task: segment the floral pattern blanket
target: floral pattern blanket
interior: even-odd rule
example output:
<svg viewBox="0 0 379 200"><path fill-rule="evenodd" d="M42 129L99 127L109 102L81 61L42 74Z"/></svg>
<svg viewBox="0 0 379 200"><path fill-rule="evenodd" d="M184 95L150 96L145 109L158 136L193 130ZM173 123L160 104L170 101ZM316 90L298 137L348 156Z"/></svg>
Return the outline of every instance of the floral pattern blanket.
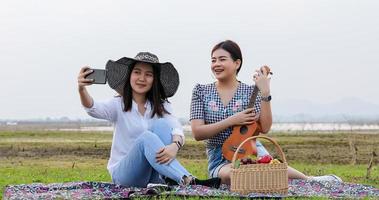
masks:
<svg viewBox="0 0 379 200"><path fill-rule="evenodd" d="M72 182L68 183L63 183L43 184L39 183L16 185L9 185L4 189L3 199L91 199L126 199L135 197L168 196L186 196L215 197L251 197L280 198L284 196L273 194L268 195L266 194L252 193L248 195L241 195L232 192L224 185L219 189L214 189L203 186L180 186L168 187L164 185L150 185L146 188L125 187L111 183L99 182ZM289 184L288 197L317 197L340 198L363 198L367 197L372 198L379 198L379 189L371 186L351 183L318 182L314 181L295 180L289 180Z"/></svg>

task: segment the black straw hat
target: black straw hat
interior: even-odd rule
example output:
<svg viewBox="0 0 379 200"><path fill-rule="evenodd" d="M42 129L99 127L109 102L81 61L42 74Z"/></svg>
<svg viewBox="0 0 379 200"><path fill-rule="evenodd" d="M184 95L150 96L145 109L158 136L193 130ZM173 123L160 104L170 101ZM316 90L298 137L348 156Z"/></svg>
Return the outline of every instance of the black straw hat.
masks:
<svg viewBox="0 0 379 200"><path fill-rule="evenodd" d="M116 61L109 60L106 65L108 85L122 95L124 86L127 78L128 77L129 67L133 66L136 62L142 62L149 63L153 65L153 67L160 67L160 81L167 97L173 96L176 92L178 88L179 84L179 75L177 71L174 66L170 62L160 63L158 57L152 53L146 52L139 52L134 58L124 57Z"/></svg>

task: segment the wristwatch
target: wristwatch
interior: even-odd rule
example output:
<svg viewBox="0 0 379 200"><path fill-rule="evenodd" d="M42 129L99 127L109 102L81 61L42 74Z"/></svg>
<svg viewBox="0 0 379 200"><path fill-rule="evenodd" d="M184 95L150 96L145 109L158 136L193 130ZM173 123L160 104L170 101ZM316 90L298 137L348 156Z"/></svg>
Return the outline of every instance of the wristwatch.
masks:
<svg viewBox="0 0 379 200"><path fill-rule="evenodd" d="M174 141L171 143L175 143L177 145L178 149L179 151L183 145L183 144L180 143L180 141Z"/></svg>
<svg viewBox="0 0 379 200"><path fill-rule="evenodd" d="M271 95L265 97L261 96L261 100L266 102L270 102L272 98Z"/></svg>

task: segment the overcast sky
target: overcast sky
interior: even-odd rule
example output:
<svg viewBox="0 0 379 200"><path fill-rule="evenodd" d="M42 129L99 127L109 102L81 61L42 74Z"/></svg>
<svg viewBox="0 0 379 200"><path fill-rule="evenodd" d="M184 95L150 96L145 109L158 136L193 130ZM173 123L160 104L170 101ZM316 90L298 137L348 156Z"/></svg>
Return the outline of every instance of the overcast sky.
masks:
<svg viewBox="0 0 379 200"><path fill-rule="evenodd" d="M239 44L243 52L244 62L239 77L241 81L252 84L252 72L263 64L270 65L274 73L272 84L273 107L286 106L279 103L291 99L303 99L318 103L331 103L345 98L356 97L372 103L379 102L378 76L379 68L379 1L349 0L297 1L259 1L245 0L223 1L219 0L211 1L194 0L190 1L145 1L141 0L131 1L89 1L67 0L63 1L11 0L7 1L1 0L0 8L0 119L24 119L53 117L88 118L81 107L77 90L77 75L81 66L89 65L95 68L104 68L108 59L116 60L124 56L134 57L138 51L149 51L158 55L161 61L170 61L178 68L181 84L175 97L171 98L177 117L188 117L192 89L196 83L208 83L214 81L210 69L210 51L215 44L226 39L234 40ZM102 100L112 97L115 93L106 85L96 85L89 88L90 93L95 99Z"/></svg>

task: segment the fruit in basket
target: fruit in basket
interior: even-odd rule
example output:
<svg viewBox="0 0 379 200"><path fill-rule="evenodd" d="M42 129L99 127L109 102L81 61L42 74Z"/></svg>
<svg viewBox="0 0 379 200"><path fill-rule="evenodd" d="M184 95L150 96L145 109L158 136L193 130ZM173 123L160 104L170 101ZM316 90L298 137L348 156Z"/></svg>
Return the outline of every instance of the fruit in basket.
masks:
<svg viewBox="0 0 379 200"><path fill-rule="evenodd" d="M269 164L280 164L281 163L278 159L275 159L271 160Z"/></svg>
<svg viewBox="0 0 379 200"><path fill-rule="evenodd" d="M257 156L255 155L250 155L247 157L253 160L257 160Z"/></svg>
<svg viewBox="0 0 379 200"><path fill-rule="evenodd" d="M256 164L257 163L256 160L252 159L249 157L245 158L240 159L240 161L241 165Z"/></svg>
<svg viewBox="0 0 379 200"><path fill-rule="evenodd" d="M240 164L241 164L240 161L241 160L236 160L234 164L234 165L235 168L239 168Z"/></svg>
<svg viewBox="0 0 379 200"><path fill-rule="evenodd" d="M255 160L251 160L251 163L249 164L257 164L257 161Z"/></svg>
<svg viewBox="0 0 379 200"><path fill-rule="evenodd" d="M269 162L273 159L272 156L268 155L266 155L262 157L257 160L258 163L262 163L264 164L271 163Z"/></svg>

